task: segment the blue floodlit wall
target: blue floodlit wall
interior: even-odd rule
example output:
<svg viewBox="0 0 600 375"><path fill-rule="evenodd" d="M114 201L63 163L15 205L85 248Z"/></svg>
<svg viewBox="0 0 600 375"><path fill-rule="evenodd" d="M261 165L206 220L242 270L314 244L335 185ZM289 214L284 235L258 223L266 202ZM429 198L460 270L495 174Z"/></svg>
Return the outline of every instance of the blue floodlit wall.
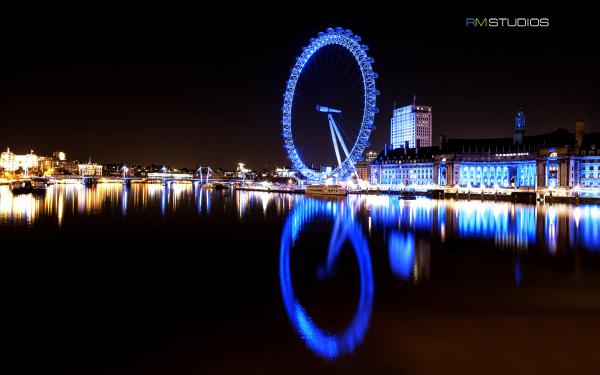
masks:
<svg viewBox="0 0 600 375"><path fill-rule="evenodd" d="M410 164L406 163L390 164L382 164L380 171L380 184L391 185L397 185L401 184L408 185L430 185L434 184L434 162L428 163L414 163Z"/></svg>
<svg viewBox="0 0 600 375"><path fill-rule="evenodd" d="M579 170L579 184L581 188L600 188L600 159L596 157L592 158L587 157L583 157L580 159Z"/></svg>
<svg viewBox="0 0 600 375"><path fill-rule="evenodd" d="M504 188L511 187L514 182L514 187L535 187L536 171L535 160L528 161L505 163L497 163L477 162L461 163L459 171L459 185L465 187L502 187Z"/></svg>
<svg viewBox="0 0 600 375"><path fill-rule="evenodd" d="M381 163L373 164L371 170L371 181L376 184L399 186L424 186L428 185L449 186L457 184L464 188L537 188L537 162L542 162L544 166L539 187L557 188L562 186L578 189L576 194L583 196L600 196L600 155L588 156L571 156L559 159L555 154L543 159L533 157L523 160L491 161L483 160L453 161L454 168L450 170L450 163L445 162L445 157L440 161L406 161L385 160ZM561 168L569 168L567 174L568 182L561 182L561 174L566 173ZM457 154L462 158L463 154Z"/></svg>

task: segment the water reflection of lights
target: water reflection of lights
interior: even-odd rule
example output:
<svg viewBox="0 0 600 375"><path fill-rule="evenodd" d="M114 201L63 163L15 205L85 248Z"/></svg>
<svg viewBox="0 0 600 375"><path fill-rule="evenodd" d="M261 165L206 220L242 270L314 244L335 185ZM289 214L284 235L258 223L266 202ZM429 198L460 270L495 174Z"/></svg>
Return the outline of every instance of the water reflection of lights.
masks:
<svg viewBox="0 0 600 375"><path fill-rule="evenodd" d="M192 192L193 186L191 183L183 183L179 182L170 184L170 188L169 191L172 201L170 205L172 208L174 214L183 201L183 198L187 196Z"/></svg>
<svg viewBox="0 0 600 375"><path fill-rule="evenodd" d="M395 230L390 236L389 243L389 259L391 268L393 273L403 279L406 280L410 279L414 265L415 251L415 244L414 235L410 232L402 234Z"/></svg>
<svg viewBox="0 0 600 375"><path fill-rule="evenodd" d="M125 215L127 210L128 196L129 189L125 186L122 187L121 202L121 212L124 217Z"/></svg>
<svg viewBox="0 0 600 375"><path fill-rule="evenodd" d="M14 196L11 194L7 186L0 186L0 216L1 222L9 222L11 221L32 224L37 217L39 210L39 199L31 194Z"/></svg>
<svg viewBox="0 0 600 375"><path fill-rule="evenodd" d="M144 210L150 205L159 206L164 216L169 208L174 212L180 207L187 203L195 204L193 197L195 193L191 184L172 184L166 187L161 184L134 184L128 187L121 184L109 183L101 183L95 186L84 186L80 184L59 184L49 186L45 195L33 195L29 194L13 195L7 186L0 186L0 222L11 222L33 224L41 216L55 217L59 227L62 226L66 215L92 215L111 210L119 211L124 217L131 210ZM198 211L202 208L202 196L205 197L206 213L210 212L211 190L198 187Z"/></svg>
<svg viewBox="0 0 600 375"><path fill-rule="evenodd" d="M207 189L205 193L206 197L205 203L206 205L206 214L209 215L210 213L211 202L210 204L211 199L209 190Z"/></svg>
<svg viewBox="0 0 600 375"><path fill-rule="evenodd" d="M59 196L57 206L57 218L59 228L61 226L62 226L63 219L64 203L64 199L62 194L60 195Z"/></svg>
<svg viewBox="0 0 600 375"><path fill-rule="evenodd" d="M557 235L557 213L555 207L550 207L547 211L545 218L545 229L546 227L545 234L546 242L549 250L552 254L556 253L558 240Z"/></svg>
<svg viewBox="0 0 600 375"><path fill-rule="evenodd" d="M575 224L571 231L574 235L570 240L571 247L579 243L585 249L593 251L600 251L600 206L594 205L585 205L578 208Z"/></svg>
<svg viewBox="0 0 600 375"><path fill-rule="evenodd" d="M426 239L417 239L415 235L410 231L402 233L397 230L393 230L389 238L388 245L390 267L393 274L398 277L407 281L411 280L416 283L425 280L429 277L429 270L431 250L431 243Z"/></svg>
<svg viewBox="0 0 600 375"><path fill-rule="evenodd" d="M424 235L440 241L469 238L490 240L498 247L510 249L526 250L537 245L553 253L569 248L580 248L591 251L600 251L600 205L586 204L575 206L558 204L550 205L516 205L506 202L454 201L422 199L404 200L396 196L382 195L349 195L346 200L327 201L326 205L337 215L347 216L349 220L364 220L369 236L377 234L380 229L391 229L403 232L409 230L420 238ZM41 217L54 217L59 226L63 225L66 218L72 215L93 215L110 210L118 211L123 215L128 215L130 211L145 210L150 206L159 207L163 215L189 204L195 205L199 215L204 212L209 216L214 195L223 196L223 206L236 207L240 218L247 214L249 209L257 209L266 215L271 204L275 207L276 215L284 215L303 200L303 196L265 192L237 191L234 196L190 184L172 184L166 187L161 184L134 184L125 190L121 184L101 184L89 187L78 184L60 184L49 186L45 195L35 196L28 194L13 196L7 186L0 186L0 223L12 223L33 224ZM229 205L233 198L235 204Z"/></svg>
<svg viewBox="0 0 600 375"><path fill-rule="evenodd" d="M166 206L168 198L168 195L170 191L168 185L162 185L161 188L161 215L164 217L166 213Z"/></svg>
<svg viewBox="0 0 600 375"><path fill-rule="evenodd" d="M266 217L269 203L274 202L278 214L283 214L292 207L296 199L301 199L301 197L297 196L293 199L290 194L286 195L278 193L259 191L252 191L238 190L236 193L236 204L239 218L244 217L249 209L260 207L263 213L263 216Z"/></svg>
<svg viewBox="0 0 600 375"><path fill-rule="evenodd" d="M514 206L510 203L494 202L448 201L437 201L426 199L407 200L397 199L391 199L389 205L370 205L372 220L375 226L394 227L400 229L404 226L419 231L430 233L444 242L448 236L456 235L461 238L475 238L492 239L497 246L506 247L527 248L536 242L536 224L537 220L535 206ZM455 233L447 233L450 228Z"/></svg>
<svg viewBox="0 0 600 375"><path fill-rule="evenodd" d="M343 203L317 200L306 198L300 200L288 217L284 226L281 239L279 272L282 295L288 317L296 330L311 350L320 356L329 359L334 359L341 355L353 352L356 346L362 342L368 328L373 300L374 288L372 268L368 245L360 227L345 208ZM328 254L328 266L333 263L344 241L348 240L352 244L358 261L360 276L361 288L358 306L354 317L346 329L339 333L329 333L318 327L311 319L295 296L292 284L290 265L290 252L305 224L319 217L331 217L334 221L334 232L331 239Z"/></svg>

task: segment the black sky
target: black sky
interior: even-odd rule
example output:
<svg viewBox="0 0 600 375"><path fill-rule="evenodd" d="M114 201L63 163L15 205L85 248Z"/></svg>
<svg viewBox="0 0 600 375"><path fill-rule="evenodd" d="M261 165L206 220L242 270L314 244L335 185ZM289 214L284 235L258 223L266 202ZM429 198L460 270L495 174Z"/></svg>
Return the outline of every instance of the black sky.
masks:
<svg viewBox="0 0 600 375"><path fill-rule="evenodd" d="M405 8L379 8L372 11L341 14L322 11L289 16L225 9L196 13L177 11L121 15L114 11L104 17L90 10L76 16L18 17L2 26L0 65L0 147L22 152L32 149L42 155L61 149L73 158L103 162L164 163L180 166L208 165L228 168L243 160L252 168L285 164L286 160L280 133L281 100L288 73L301 49L317 32L329 26L343 26L362 36L376 62L373 67L380 75L377 85L382 94L378 99L377 129L372 138L374 149L381 149L389 137L389 122L394 99L400 105L410 102L415 92L419 103L433 106L434 144L442 132L451 137L481 137L510 136L515 112L522 107L527 114L529 133L539 133L561 127L572 129L577 118L585 120L588 130L600 131L598 34L590 16L528 12L521 17L550 17L552 27L542 30L474 30L465 28L465 16L502 17L508 14L445 13L436 15Z"/></svg>

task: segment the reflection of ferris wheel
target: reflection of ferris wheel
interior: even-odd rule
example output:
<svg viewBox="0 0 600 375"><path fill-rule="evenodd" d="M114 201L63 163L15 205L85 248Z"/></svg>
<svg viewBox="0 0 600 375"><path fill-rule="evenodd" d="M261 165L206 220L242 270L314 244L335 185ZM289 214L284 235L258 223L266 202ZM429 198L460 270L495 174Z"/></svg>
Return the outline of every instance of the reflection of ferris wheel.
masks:
<svg viewBox="0 0 600 375"><path fill-rule="evenodd" d="M364 236L359 224L354 218L355 210L351 207L339 206L338 210L327 201L311 199L303 199L297 204L286 220L282 234L280 245L279 272L282 297L287 314L294 327L309 347L317 354L327 359L334 359L344 354L352 353L357 346L363 341L368 329L374 297L374 280L368 242ZM330 239L326 264L324 268L326 274L331 272L344 244L348 242L352 245L358 264L360 279L360 294L354 317L345 329L339 332L329 332L319 327L313 320L301 303L294 291L292 279L291 264L291 254L306 225L318 218L328 218L333 219L334 225Z"/></svg>
<svg viewBox="0 0 600 375"><path fill-rule="evenodd" d="M294 168L310 181L323 181L330 178L338 179L347 178L354 172L356 162L360 160L365 149L368 145L369 136L374 127L374 117L378 110L375 105L376 97L380 92L374 87L377 76L370 65L375 61L365 53L369 47L360 44L361 38L339 27L335 29L328 28L326 32L320 32L317 38L311 39L309 45L304 47L293 68L284 93L283 114L282 118L284 145ZM335 167L325 168L336 163Z"/></svg>

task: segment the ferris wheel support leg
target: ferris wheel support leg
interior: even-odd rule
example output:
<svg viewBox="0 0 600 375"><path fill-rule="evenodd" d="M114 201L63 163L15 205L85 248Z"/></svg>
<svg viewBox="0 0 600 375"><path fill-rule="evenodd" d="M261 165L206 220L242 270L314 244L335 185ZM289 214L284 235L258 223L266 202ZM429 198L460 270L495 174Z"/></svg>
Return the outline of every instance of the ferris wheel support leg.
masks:
<svg viewBox="0 0 600 375"><path fill-rule="evenodd" d="M350 155L347 148L340 133L338 128L333 118L330 113L329 118L330 124L332 125L335 132L344 152L346 156L347 159Z"/></svg>
<svg viewBox="0 0 600 375"><path fill-rule="evenodd" d="M329 122L330 131L332 139L332 141L334 146L336 157L338 162L338 166L342 164L340 156L339 150L336 139L336 135L334 129L335 124L332 119L331 115L328 116Z"/></svg>

